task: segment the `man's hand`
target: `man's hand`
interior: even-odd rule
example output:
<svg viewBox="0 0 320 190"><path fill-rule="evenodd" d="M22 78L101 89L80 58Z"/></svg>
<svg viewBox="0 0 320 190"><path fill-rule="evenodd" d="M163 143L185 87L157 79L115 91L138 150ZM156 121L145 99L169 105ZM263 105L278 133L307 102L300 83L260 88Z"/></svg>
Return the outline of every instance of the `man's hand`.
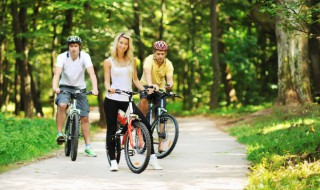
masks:
<svg viewBox="0 0 320 190"><path fill-rule="evenodd" d="M156 84L152 84L153 87L155 91L159 91L159 86Z"/></svg>
<svg viewBox="0 0 320 190"><path fill-rule="evenodd" d="M99 92L98 91L97 89L94 89L91 91L93 95L97 96Z"/></svg>
<svg viewBox="0 0 320 190"><path fill-rule="evenodd" d="M165 87L166 90L168 91L172 90L173 85L171 84L167 84Z"/></svg>
<svg viewBox="0 0 320 190"><path fill-rule="evenodd" d="M60 88L53 88L53 92L56 94L59 94L60 92Z"/></svg>
<svg viewBox="0 0 320 190"><path fill-rule="evenodd" d="M153 88L147 88L146 90L148 95L152 94L153 92L154 94L155 89Z"/></svg>

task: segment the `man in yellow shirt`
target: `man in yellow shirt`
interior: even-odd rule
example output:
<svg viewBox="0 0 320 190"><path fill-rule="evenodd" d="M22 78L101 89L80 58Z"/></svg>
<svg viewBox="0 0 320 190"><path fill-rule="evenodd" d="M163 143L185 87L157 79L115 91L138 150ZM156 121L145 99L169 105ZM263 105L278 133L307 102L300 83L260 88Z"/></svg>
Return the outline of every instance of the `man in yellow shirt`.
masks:
<svg viewBox="0 0 320 190"><path fill-rule="evenodd" d="M162 89L171 90L173 86L173 73L174 69L171 61L166 58L168 49L168 45L163 41L156 41L153 45L153 54L150 55L145 59L143 67L143 74L140 81L145 87L152 86L156 88L156 92L160 87ZM139 108L146 117L148 110L148 105L150 100L150 96L156 96L154 104L160 104L160 96L156 94L149 95L141 93L140 96ZM160 140L158 149L160 153L162 150L162 144ZM164 101L164 108L166 105L166 101Z"/></svg>

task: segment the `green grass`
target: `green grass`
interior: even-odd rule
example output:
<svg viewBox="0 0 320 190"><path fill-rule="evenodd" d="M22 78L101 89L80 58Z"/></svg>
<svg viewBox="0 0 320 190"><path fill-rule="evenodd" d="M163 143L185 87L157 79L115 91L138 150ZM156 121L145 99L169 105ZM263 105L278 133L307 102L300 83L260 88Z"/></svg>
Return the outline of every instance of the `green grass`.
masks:
<svg viewBox="0 0 320 190"><path fill-rule="evenodd" d="M47 154L59 148L54 140L56 135L56 128L54 120L50 119L21 119L4 115L0 113L0 170L7 166L7 165L23 161L29 161Z"/></svg>
<svg viewBox="0 0 320 190"><path fill-rule="evenodd" d="M277 107L272 108L272 113L254 118L248 122L238 124L230 129L230 133L237 137L238 141L246 145L247 149L248 160L252 163L247 189L320 189L320 153L317 149L320 141L320 110L319 105L312 104L304 106L287 108Z"/></svg>

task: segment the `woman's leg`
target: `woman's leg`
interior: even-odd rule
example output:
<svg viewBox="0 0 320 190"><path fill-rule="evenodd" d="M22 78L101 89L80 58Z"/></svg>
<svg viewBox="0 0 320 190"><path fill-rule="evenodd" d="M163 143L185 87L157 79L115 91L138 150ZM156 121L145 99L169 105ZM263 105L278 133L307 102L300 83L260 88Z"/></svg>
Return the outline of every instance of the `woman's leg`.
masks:
<svg viewBox="0 0 320 190"><path fill-rule="evenodd" d="M117 101L112 100L107 98L105 98L104 103L104 108L107 124L106 140L106 144L108 149L109 157L110 155L110 160L115 160L115 135L117 128L117 116L118 110Z"/></svg>

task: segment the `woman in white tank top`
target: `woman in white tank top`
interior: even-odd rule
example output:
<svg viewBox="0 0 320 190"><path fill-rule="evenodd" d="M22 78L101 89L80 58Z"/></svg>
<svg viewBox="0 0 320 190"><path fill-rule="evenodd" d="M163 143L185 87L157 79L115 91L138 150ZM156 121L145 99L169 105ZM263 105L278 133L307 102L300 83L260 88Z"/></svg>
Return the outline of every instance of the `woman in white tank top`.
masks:
<svg viewBox="0 0 320 190"><path fill-rule="evenodd" d="M133 50L132 41L131 37L123 33L119 33L115 39L113 45L111 49L111 57L105 60L103 65L104 71L104 82L107 94L104 103L104 109L106 117L107 123L107 128L106 141L111 162L110 171L117 171L118 167L117 163L115 159L115 142L114 136L116 132L117 122L117 114L119 109L125 112L128 107L129 101L127 96L123 96L115 93L115 89L125 90L128 91L132 91L132 81L139 90L144 90L143 84L142 86L137 75L136 65L136 61L133 55ZM138 115L142 121L147 127L151 137L152 135L151 130L151 126L142 113L134 103L133 106L134 113ZM153 138L151 138L152 145L150 164L153 168L158 170L162 169L159 165L157 161L153 147Z"/></svg>

